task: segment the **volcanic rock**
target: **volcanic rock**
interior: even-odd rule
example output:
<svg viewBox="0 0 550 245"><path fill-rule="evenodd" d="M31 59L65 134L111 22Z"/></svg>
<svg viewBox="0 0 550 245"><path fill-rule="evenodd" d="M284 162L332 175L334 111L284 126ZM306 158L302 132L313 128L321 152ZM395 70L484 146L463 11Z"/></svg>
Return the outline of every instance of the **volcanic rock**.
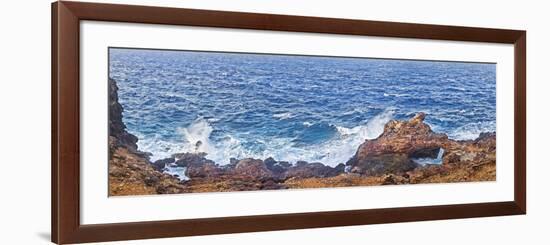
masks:
<svg viewBox="0 0 550 245"><path fill-rule="evenodd" d="M113 79L109 79L109 161L108 174L109 172L109 195L121 196L122 195L134 195L178 193L183 191L183 187L178 179L172 176L160 172L156 167L162 164L154 165L149 161L149 153L139 151L137 145L137 137L127 132L126 127L122 120L122 114L123 108L118 102L118 87Z"/></svg>
<svg viewBox="0 0 550 245"><path fill-rule="evenodd" d="M273 173L269 170L264 162L264 161L257 159L247 158L239 161L236 165L234 170L236 174L253 178L270 178L274 177Z"/></svg>
<svg viewBox="0 0 550 245"><path fill-rule="evenodd" d="M205 164L215 164L213 161L206 158L206 153L200 152L202 153L181 153L173 154L172 157L176 159L175 164L178 166L182 167L197 166Z"/></svg>
<svg viewBox="0 0 550 245"><path fill-rule="evenodd" d="M309 163L302 161L293 166L287 169L287 170L284 174L284 179L295 178L310 178L315 177L319 178L330 177L336 176L344 172L345 165L341 164L334 168L317 162L313 163Z"/></svg>
<svg viewBox="0 0 550 245"><path fill-rule="evenodd" d="M137 151L137 144L138 138L131 134L126 131L126 126L122 120L122 114L123 110L122 106L118 103L118 88L115 81L110 78L108 79L109 87L108 91L109 95L109 135L116 139L116 144L127 147L129 150Z"/></svg>
<svg viewBox="0 0 550 245"><path fill-rule="evenodd" d="M171 157L167 158L158 160L153 163L153 167L157 170L160 171L165 168L166 164L170 164L175 162L175 158Z"/></svg>
<svg viewBox="0 0 550 245"><path fill-rule="evenodd" d="M398 174L415 169L418 165L411 159L419 157L435 157L440 148L447 144L448 140L446 135L433 132L429 126L423 122L426 115L423 113L418 113L413 118L408 121L401 121L393 120L387 123L384 128L384 132L377 138L372 140L367 140L360 145L355 155L346 164L350 167L352 172L368 175L378 175L390 173Z"/></svg>

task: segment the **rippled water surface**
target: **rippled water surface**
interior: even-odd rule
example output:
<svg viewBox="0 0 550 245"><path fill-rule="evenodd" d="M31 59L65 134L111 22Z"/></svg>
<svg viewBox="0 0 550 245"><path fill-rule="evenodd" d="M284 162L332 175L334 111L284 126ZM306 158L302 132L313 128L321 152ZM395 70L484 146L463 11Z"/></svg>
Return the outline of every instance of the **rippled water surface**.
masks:
<svg viewBox="0 0 550 245"><path fill-rule="evenodd" d="M406 119L420 111L428 113L427 121L435 131L447 133L453 139L474 139L482 132L495 131L496 98L495 89L496 64L325 57L172 51L125 49L110 49L110 76L117 81L119 88L119 99L124 109L123 118L130 132L139 137L139 149L153 153L153 160L165 157L177 152L203 151L208 153L207 157L221 164L229 163L229 158L255 157L263 159L268 157L293 162L298 160L317 161L332 165L347 161L365 139L378 137L385 123L392 119Z"/></svg>

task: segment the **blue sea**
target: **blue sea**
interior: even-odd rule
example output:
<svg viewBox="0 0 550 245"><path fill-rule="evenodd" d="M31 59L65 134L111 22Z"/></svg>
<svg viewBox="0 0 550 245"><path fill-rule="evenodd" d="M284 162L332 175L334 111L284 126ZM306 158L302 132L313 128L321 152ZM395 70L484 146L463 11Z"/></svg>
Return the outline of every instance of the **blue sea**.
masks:
<svg viewBox="0 0 550 245"><path fill-rule="evenodd" d="M129 132L137 136L140 150L153 153L152 160L163 158L179 152L206 152L208 158L220 164L228 164L231 157L239 159L250 157L261 159L272 157L280 161L295 162L299 160L322 163L334 166L351 158L363 140L379 137L388 121L393 119L406 120L418 112L428 113L426 121L434 131L448 134L450 138L461 140L474 139L482 132L493 132L496 127L496 64L455 62L277 55L210 52L170 51L110 48L110 75L119 85L119 101L124 108L123 119Z"/></svg>

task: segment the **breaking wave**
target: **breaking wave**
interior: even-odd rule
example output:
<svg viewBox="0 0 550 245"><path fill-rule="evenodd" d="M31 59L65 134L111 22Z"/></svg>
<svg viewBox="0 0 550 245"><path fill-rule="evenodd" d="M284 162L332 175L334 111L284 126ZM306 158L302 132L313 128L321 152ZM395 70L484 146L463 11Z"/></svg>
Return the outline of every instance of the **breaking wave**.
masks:
<svg viewBox="0 0 550 245"><path fill-rule="evenodd" d="M496 132L496 123L493 121L484 121L482 122L470 123L460 127L448 133L449 138L457 140L473 140L479 137L480 133L487 132Z"/></svg>
<svg viewBox="0 0 550 245"><path fill-rule="evenodd" d="M301 160L311 162L321 162L328 165L335 166L340 163L344 163L352 157L360 144L367 139L373 139L382 134L385 124L392 119L394 110L386 110L370 119L365 124L350 128L341 126L329 125L320 128L324 130L333 130L337 133L317 144L296 144L296 138L276 138L264 139L260 138L254 139L255 143L262 145L260 150L238 137L228 134L215 141L210 138L214 129L206 119L199 118L189 125L178 130L182 138L179 142L166 142L161 137L141 138L138 142L140 149L152 153L152 160L162 159L175 153L186 152L207 152L207 158L221 164L228 164L231 157L239 159L250 157L260 159L272 157L280 161L287 161L293 163Z"/></svg>

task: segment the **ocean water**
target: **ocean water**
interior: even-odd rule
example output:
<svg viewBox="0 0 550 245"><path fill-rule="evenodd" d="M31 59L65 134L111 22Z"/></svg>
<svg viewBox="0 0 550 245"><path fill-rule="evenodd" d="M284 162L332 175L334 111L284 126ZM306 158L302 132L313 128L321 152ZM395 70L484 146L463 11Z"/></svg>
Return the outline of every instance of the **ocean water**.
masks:
<svg viewBox="0 0 550 245"><path fill-rule="evenodd" d="M111 48L109 57L110 76L116 80L119 87L119 101L124 108L123 119L131 133L139 138L138 147L144 151L151 152L153 161L180 152L206 152L208 158L220 164L227 164L232 157L238 159L248 157L263 159L271 157L281 161L295 162L299 160L335 165L346 162L364 140L378 137L389 120L410 118L417 112L428 113L426 121L434 131L448 134L450 138L462 140L474 139L482 132L496 131L496 64L376 59L228 53L119 49Z"/></svg>

